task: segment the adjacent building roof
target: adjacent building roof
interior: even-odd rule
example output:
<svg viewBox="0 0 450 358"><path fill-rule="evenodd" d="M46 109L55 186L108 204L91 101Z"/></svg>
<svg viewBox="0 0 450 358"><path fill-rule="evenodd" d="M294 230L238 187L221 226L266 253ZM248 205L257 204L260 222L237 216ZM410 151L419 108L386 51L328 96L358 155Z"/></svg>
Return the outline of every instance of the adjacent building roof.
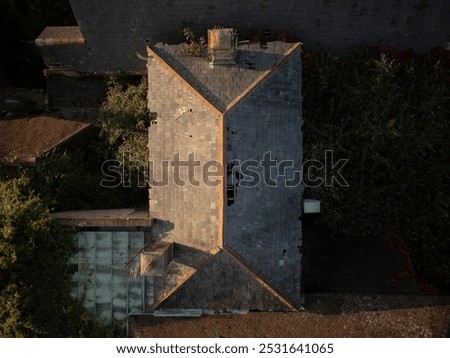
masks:
<svg viewBox="0 0 450 358"><path fill-rule="evenodd" d="M450 319L450 298L442 296L372 295L341 294L334 293L306 295L307 308L305 312L250 312L246 314L228 314L205 316L197 318L189 317L170 317L134 316L129 318L129 336L133 338L214 338L257 338L342 337L448 337L448 323Z"/></svg>
<svg viewBox="0 0 450 358"><path fill-rule="evenodd" d="M139 275L140 266L139 253L145 246L145 232L114 231L81 231L76 236L77 253L72 257L71 264L72 278L74 283L72 295L82 302L86 309L100 319L110 322L116 320L124 322L130 314L140 314L144 311L148 301L152 301L151 278Z"/></svg>
<svg viewBox="0 0 450 358"><path fill-rule="evenodd" d="M44 30L35 41L37 46L59 46L80 45L85 45L85 40L83 36L79 27L73 26L66 26L62 27L56 26L51 26L44 29Z"/></svg>
<svg viewBox="0 0 450 358"><path fill-rule="evenodd" d="M146 41L162 41L170 43L178 43L183 41L183 26L188 23L198 36L206 34L206 30L212 26L236 27L240 32L241 38L251 39L258 32L265 34L267 38L272 40L284 35L290 39L301 40L308 45L308 49L316 51L329 50L336 54L346 53L350 48L363 45L376 46L381 43L400 48L413 48L418 51L423 51L448 41L448 14L450 10L450 3L446 0L435 0L419 11L416 2L410 2L379 0L353 2L325 1L304 2L295 0L271 1L251 0L238 2L202 0L189 1L181 0L135 0L131 2L126 0L107 1L103 0L70 0L71 6L88 46L74 46L81 51L67 53L65 46L54 46L54 56L59 63L63 63L80 72L102 72L125 71L145 73L145 64L135 56L136 52L144 53ZM76 56L71 62L69 55Z"/></svg>
<svg viewBox="0 0 450 358"><path fill-rule="evenodd" d="M60 225L66 226L83 228L84 227L101 227L105 228L110 227L151 227L151 220L147 209L142 210L134 209L112 209L110 210L97 210L75 211L58 212L51 215Z"/></svg>
<svg viewBox="0 0 450 358"><path fill-rule="evenodd" d="M14 119L4 119L0 120L0 136L2 139L0 142L0 162L21 162L30 164L34 164L37 158L49 151L53 149L68 143L71 139L87 130L91 127L91 123L77 120L64 119L45 115L40 116Z"/></svg>

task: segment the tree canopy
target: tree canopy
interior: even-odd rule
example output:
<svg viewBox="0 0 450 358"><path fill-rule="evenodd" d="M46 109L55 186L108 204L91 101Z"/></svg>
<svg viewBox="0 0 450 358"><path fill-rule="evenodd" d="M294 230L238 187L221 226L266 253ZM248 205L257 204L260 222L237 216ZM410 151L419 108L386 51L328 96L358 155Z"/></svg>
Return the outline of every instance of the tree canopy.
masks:
<svg viewBox="0 0 450 358"><path fill-rule="evenodd" d="M323 203L322 225L341 237L361 240L372 235L388 242L401 242L407 245L412 253L417 273L439 285L441 289L450 290L449 186L450 168L447 164L449 156L448 142L450 111L450 57L448 51L438 50L422 57L406 52L397 52L386 48L379 50L362 49L355 51L345 58L337 58L328 54L306 55L304 61L304 137L305 160L323 159L325 150L333 150L335 159L346 158L350 160L341 172L348 183L349 187L327 186L307 189L307 196L319 198Z"/></svg>
<svg viewBox="0 0 450 358"><path fill-rule="evenodd" d="M148 135L147 130L150 125L154 114L150 113L147 107L147 94L148 88L147 77L134 77L123 75L110 76L107 99L102 107L99 124L101 128L100 136L105 143L104 150L104 159L114 159L121 163L126 174L123 179L125 186L130 186L135 193L146 200L148 195L145 179L137 181L146 177L148 157Z"/></svg>
<svg viewBox="0 0 450 358"><path fill-rule="evenodd" d="M68 260L74 251L70 240L66 241L60 239L58 229L51 219L48 210L34 193L28 191L28 182L25 177L0 183L0 270L1 274L0 291L0 310L1 321L6 322L0 326L1 335L5 337L56 336L65 330L66 323L62 316L66 308L73 304L70 294L70 284L67 271Z"/></svg>
<svg viewBox="0 0 450 358"><path fill-rule="evenodd" d="M0 337L36 337L121 336L123 332L118 325L104 326L84 311L78 302L71 297L72 284L69 271L69 259L75 252L72 241L52 220L48 209L34 192L30 191L29 180L23 177L0 182Z"/></svg>

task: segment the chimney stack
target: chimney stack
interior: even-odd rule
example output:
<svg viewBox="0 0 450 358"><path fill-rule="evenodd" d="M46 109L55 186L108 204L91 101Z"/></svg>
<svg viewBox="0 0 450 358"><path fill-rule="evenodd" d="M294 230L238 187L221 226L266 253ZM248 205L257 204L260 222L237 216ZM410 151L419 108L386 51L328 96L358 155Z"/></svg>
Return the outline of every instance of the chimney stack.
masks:
<svg viewBox="0 0 450 358"><path fill-rule="evenodd" d="M208 52L210 60L210 65L236 65L236 59L237 35L235 30L231 28L217 28L213 29L208 29Z"/></svg>

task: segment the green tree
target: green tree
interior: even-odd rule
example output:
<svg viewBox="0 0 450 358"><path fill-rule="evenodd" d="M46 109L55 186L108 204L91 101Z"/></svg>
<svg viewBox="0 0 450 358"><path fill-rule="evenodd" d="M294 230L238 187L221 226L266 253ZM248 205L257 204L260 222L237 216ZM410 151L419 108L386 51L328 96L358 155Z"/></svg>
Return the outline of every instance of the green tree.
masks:
<svg viewBox="0 0 450 358"><path fill-rule="evenodd" d="M39 197L29 189L29 180L25 176L0 182L0 337L104 337L123 336L123 329L117 324L105 325L83 310L80 304L71 297L72 284L68 270L69 259L75 252L70 233L64 233L52 220L48 210Z"/></svg>
<svg viewBox="0 0 450 358"><path fill-rule="evenodd" d="M125 175L124 184L131 187L135 196L147 199L147 188L144 180L146 175L148 158L148 141L147 130L156 114L149 112L147 106L147 96L148 86L146 76L138 80L129 76L117 75L110 78L107 98L102 108L100 119L101 135L107 146L103 148L105 160L113 157L123 166ZM141 204L141 200L136 201Z"/></svg>
<svg viewBox="0 0 450 358"><path fill-rule="evenodd" d="M132 77L121 75L117 75L110 78L107 98L102 108L101 118L100 122L101 126L101 134L110 146L116 148L123 144L129 137L134 137L136 133L145 133L150 123L150 115L147 108L147 93L148 87L146 77L142 77L139 83L134 84Z"/></svg>
<svg viewBox="0 0 450 358"><path fill-rule="evenodd" d="M27 190L28 180L24 177L0 183L0 269L1 275L0 290L1 320L6 323L0 326L0 334L5 337L55 336L65 331L63 315L65 308L73 304L70 294L70 282L66 269L69 258L74 252L70 241L65 241L60 238L58 229L51 219L48 210L37 196Z"/></svg>
<svg viewBox="0 0 450 358"><path fill-rule="evenodd" d="M330 228L338 236L361 240L371 235L392 242L404 242L410 247L418 272L440 285L442 289L450 289L450 240L448 236L449 226L449 186L450 168L444 164L449 156L448 141L450 110L449 63L441 60L436 53L421 57L396 53L390 50L374 51L364 49L353 52L349 57L341 59L325 54L306 56L304 77L305 159L322 159L326 150L333 150L335 158L349 158L342 172L350 187L324 186L308 190L307 195L320 198L323 204L322 224Z"/></svg>

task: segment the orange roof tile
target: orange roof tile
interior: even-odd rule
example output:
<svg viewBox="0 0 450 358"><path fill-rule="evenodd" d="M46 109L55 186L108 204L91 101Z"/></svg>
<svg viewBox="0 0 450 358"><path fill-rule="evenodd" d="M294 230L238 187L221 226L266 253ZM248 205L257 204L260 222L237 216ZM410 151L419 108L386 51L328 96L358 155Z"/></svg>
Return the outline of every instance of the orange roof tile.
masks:
<svg viewBox="0 0 450 358"><path fill-rule="evenodd" d="M42 155L52 149L62 144L75 135L89 127L91 123L74 120L63 119L49 116L42 115L42 116L14 119L4 119L0 120L0 161L5 162L16 161L34 163L36 158Z"/></svg>

